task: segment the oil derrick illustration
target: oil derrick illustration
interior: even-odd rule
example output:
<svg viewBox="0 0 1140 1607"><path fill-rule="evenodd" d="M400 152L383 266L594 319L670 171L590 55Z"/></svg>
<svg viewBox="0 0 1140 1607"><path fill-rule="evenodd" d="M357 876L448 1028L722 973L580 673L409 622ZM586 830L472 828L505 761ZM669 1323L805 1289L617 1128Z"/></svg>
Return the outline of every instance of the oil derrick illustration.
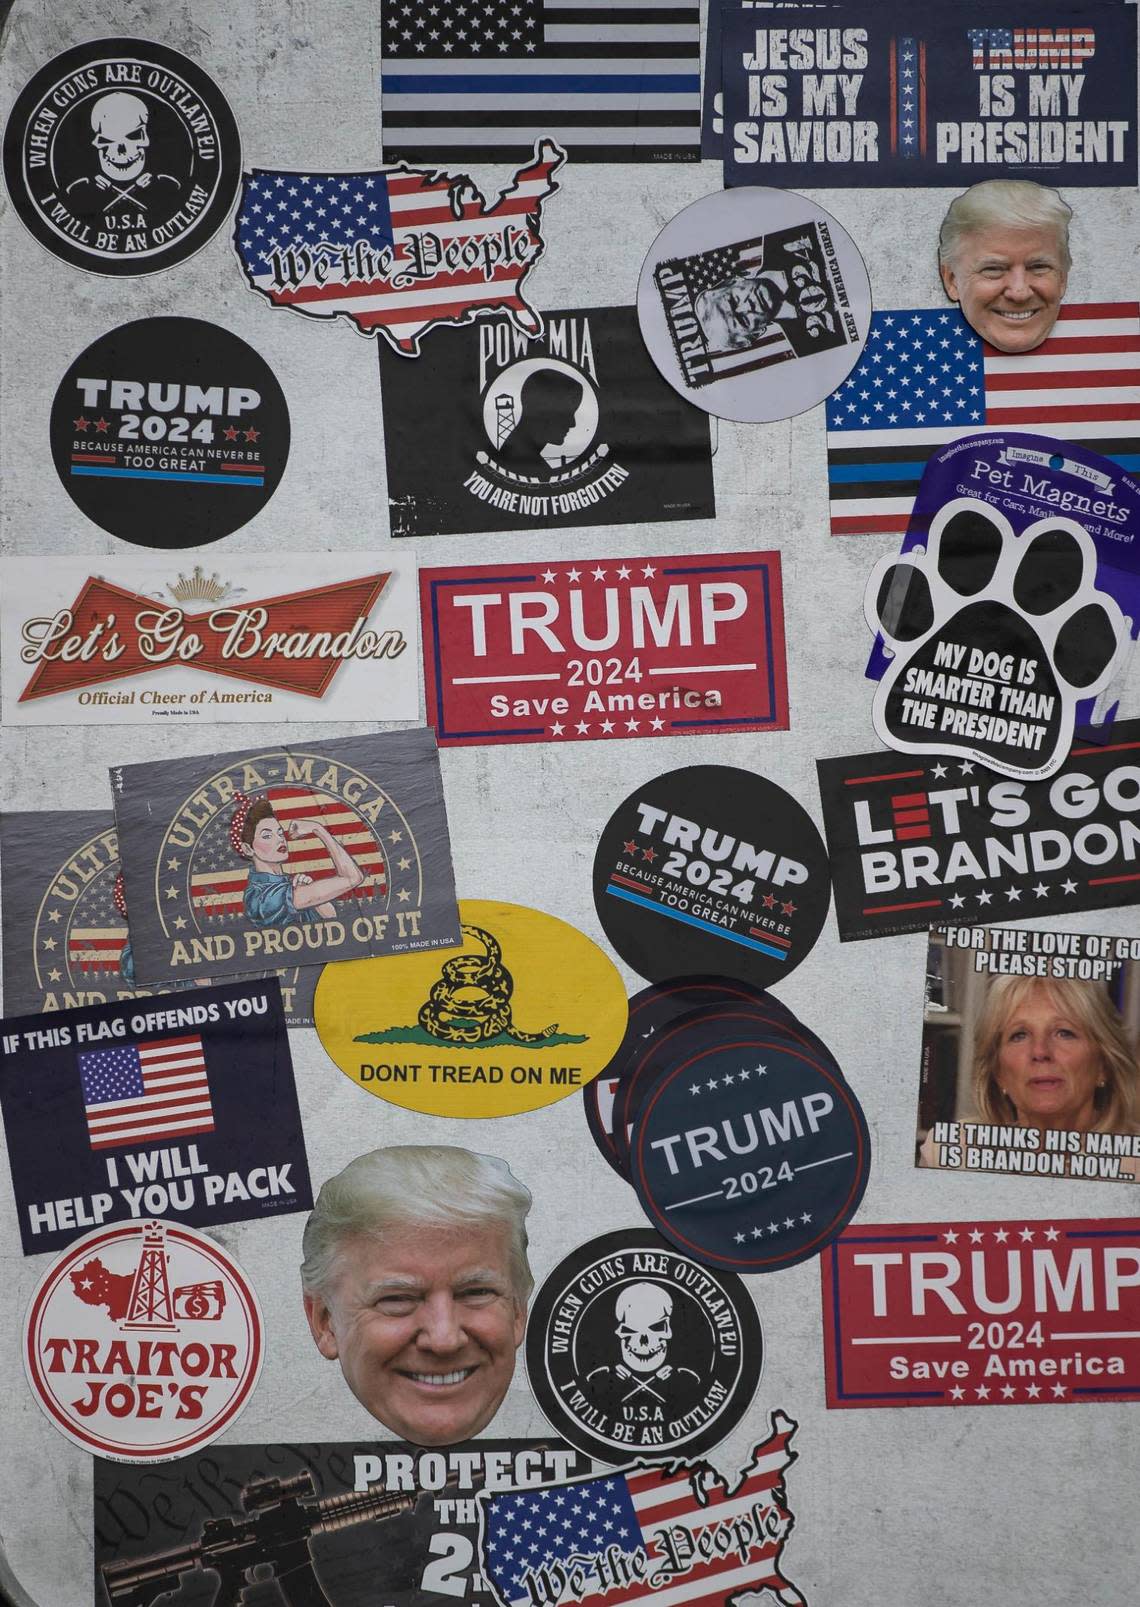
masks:
<svg viewBox="0 0 1140 1607"><path fill-rule="evenodd" d="M166 1230L163 1224L151 1221L144 1229L141 1254L130 1293L126 1317L121 1326L127 1330L176 1330L178 1325L173 1319L173 1304L167 1273L168 1252L165 1247Z"/></svg>

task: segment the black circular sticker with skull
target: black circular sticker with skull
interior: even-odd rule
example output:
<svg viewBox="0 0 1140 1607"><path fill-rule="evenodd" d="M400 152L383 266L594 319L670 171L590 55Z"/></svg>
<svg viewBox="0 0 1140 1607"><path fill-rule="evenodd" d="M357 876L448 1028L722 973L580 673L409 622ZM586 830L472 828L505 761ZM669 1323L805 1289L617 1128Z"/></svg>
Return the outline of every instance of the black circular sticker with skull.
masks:
<svg viewBox="0 0 1140 1607"><path fill-rule="evenodd" d="M637 1229L611 1232L581 1246L555 1268L535 1296L527 1327L525 1352L528 1376L538 1403L556 1431L585 1454L608 1463L698 1456L724 1438L741 1419L758 1386L763 1360L762 1331L753 1303L740 1277L698 1265L651 1231Z"/></svg>
<svg viewBox="0 0 1140 1607"><path fill-rule="evenodd" d="M231 209L240 176L240 143L232 111L214 82L189 59L154 42L118 38L93 41L67 51L42 68L23 89L10 115L4 138L4 175L16 212L39 242L70 264L100 274L135 277L170 267L192 255L211 238Z"/></svg>

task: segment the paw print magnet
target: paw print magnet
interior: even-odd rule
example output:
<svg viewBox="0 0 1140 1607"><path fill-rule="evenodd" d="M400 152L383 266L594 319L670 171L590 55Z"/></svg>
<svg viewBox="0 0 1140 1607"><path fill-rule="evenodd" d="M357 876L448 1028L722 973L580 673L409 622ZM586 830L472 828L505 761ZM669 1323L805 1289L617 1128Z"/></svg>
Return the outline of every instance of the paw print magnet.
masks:
<svg viewBox="0 0 1140 1607"><path fill-rule="evenodd" d="M892 655L874 698L873 721L880 739L901 752L960 754L1000 773L1026 780L1044 780L1058 770L1072 742L1077 701L1106 689L1130 639L1125 619L1114 597L1097 589L1097 555L1091 538L1075 519L1050 514L1017 533L999 508L975 495L962 495L945 504L931 524L926 547L881 561L872 572L865 596L865 615Z"/></svg>

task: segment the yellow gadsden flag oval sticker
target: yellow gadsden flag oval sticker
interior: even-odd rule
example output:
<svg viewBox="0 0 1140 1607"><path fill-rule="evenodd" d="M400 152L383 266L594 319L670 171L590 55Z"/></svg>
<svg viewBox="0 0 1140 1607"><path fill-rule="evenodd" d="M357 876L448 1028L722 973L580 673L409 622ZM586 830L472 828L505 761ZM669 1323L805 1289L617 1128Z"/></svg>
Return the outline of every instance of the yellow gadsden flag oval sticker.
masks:
<svg viewBox="0 0 1140 1607"><path fill-rule="evenodd" d="M629 1013L626 992L616 967L591 940L559 918L515 904L471 900L460 902L462 947L327 965L316 989L314 1015L321 1043L340 1069L367 1091L403 1107L434 1115L477 1118L521 1113L548 1105L585 1086L606 1066L621 1042Z"/></svg>

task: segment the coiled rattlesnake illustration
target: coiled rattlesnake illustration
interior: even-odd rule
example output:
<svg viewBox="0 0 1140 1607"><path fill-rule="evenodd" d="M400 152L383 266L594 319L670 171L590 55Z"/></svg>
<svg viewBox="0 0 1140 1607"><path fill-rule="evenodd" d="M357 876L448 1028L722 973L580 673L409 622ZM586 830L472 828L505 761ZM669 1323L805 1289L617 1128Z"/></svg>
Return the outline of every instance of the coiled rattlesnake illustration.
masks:
<svg viewBox="0 0 1140 1607"><path fill-rule="evenodd" d="M514 981L502 963L502 951L496 939L484 929L463 923L461 931L465 938L483 945L485 955L461 955L443 963L440 980L431 986L428 999L417 1013L421 1028L443 1041L472 1045L484 1043L503 1033L520 1043L540 1043L557 1033L557 1023L533 1033L520 1030L513 1022L510 1000Z"/></svg>

